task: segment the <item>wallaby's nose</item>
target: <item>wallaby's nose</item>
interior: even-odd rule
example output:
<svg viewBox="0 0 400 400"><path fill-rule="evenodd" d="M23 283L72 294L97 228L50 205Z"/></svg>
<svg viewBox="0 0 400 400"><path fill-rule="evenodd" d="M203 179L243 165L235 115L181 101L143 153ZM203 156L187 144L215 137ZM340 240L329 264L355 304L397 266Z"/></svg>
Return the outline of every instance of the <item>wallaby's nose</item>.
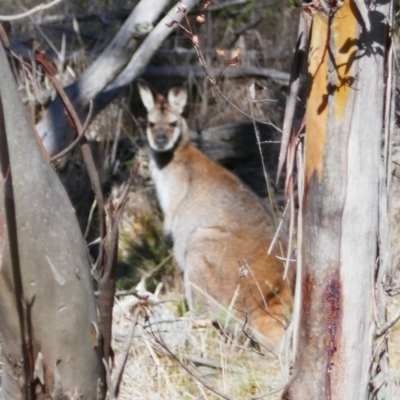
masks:
<svg viewBox="0 0 400 400"><path fill-rule="evenodd" d="M161 128L158 128L155 134L155 138L154 140L157 146L163 147L167 144L168 140L167 133L165 129Z"/></svg>

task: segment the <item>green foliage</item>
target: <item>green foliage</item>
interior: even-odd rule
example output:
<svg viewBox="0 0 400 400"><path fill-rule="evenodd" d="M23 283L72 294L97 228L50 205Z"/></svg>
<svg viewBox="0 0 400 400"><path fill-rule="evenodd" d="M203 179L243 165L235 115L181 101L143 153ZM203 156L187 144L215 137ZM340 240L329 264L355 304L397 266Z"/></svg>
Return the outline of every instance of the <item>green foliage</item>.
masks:
<svg viewBox="0 0 400 400"><path fill-rule="evenodd" d="M253 10L256 3L256 0L251 0L236 17L235 19L234 17L234 24L237 24L241 22L247 22L245 21L252 17L251 16L250 14Z"/></svg>
<svg viewBox="0 0 400 400"><path fill-rule="evenodd" d="M131 289L134 285L136 281L136 279L131 277L123 276L118 279L117 282L116 287L117 285L117 290L127 290Z"/></svg>
<svg viewBox="0 0 400 400"><path fill-rule="evenodd" d="M138 283L142 276L150 275L147 281L147 286L150 291L153 291L164 275L171 275L173 271L173 265L171 259L159 268L156 268L170 255L171 249L165 242L162 236L161 230L156 221L151 216L142 218L137 223L142 227L141 232L136 237L123 232L120 237L121 245L124 250L120 258L123 263L128 266L129 270L128 275L122 276L118 281L117 285L119 289L127 289ZM154 269L154 273L150 272Z"/></svg>
<svg viewBox="0 0 400 400"><path fill-rule="evenodd" d="M178 317L182 317L189 311L187 305L185 301L178 301L177 306L177 315Z"/></svg>

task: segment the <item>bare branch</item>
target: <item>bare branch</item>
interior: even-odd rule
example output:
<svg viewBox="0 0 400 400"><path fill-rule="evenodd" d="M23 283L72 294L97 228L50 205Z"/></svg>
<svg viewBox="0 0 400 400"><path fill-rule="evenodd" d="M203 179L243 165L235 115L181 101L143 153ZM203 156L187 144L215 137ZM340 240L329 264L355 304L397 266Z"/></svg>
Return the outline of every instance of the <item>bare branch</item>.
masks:
<svg viewBox="0 0 400 400"><path fill-rule="evenodd" d="M137 325L140 309L137 309L134 314L131 325L129 331L129 336L125 347L123 351L123 355L121 363L115 372L115 380L113 381L114 395L117 399L119 392L119 390L123 375L124 371L128 358L130 348L133 340L135 329Z"/></svg>
<svg viewBox="0 0 400 400"><path fill-rule="evenodd" d="M18 20L23 19L37 12L45 10L50 8L54 6L63 1L64 0L53 0L53 1L47 4L43 4L43 3L35 7L34 8L23 13L10 16L0 15L0 21L14 21Z"/></svg>
<svg viewBox="0 0 400 400"><path fill-rule="evenodd" d="M278 181L284 162L286 158L289 145L290 135L294 125L294 119L298 96L300 88L303 65L306 59L304 54L306 49L310 32L310 26L309 22L304 14L301 14L299 28L298 37L292 64L290 82L290 92L287 101L284 120L281 145L277 175L277 181Z"/></svg>
<svg viewBox="0 0 400 400"><path fill-rule="evenodd" d="M237 67L235 68L229 68L224 70L222 75L218 75L220 79L236 79L248 77L261 78L268 78L286 86L289 85L289 73L270 68L246 67ZM185 77L189 76L200 77L204 77L205 73L203 68L198 66L148 66L143 73L143 77L147 78L160 76L169 77ZM221 72L214 68L208 68L210 75L215 76Z"/></svg>
<svg viewBox="0 0 400 400"><path fill-rule="evenodd" d="M90 123L92 115L93 106L93 102L91 101L90 100L89 112L85 122L82 128L74 142L71 143L68 147L58 154L52 157L50 160L52 162L59 159L63 157L75 149L77 145L81 142L86 131Z"/></svg>
<svg viewBox="0 0 400 400"><path fill-rule="evenodd" d="M106 48L75 82L64 89L82 120L87 114L87 110L90 99L94 101L93 112L93 117L105 107L113 98L99 99L99 95L125 67L146 34L151 31L154 23L169 2L168 0L140 0L115 37ZM61 102L56 98L48 108L43 119L39 121L36 127L45 147L51 156L59 152L73 141L74 133L70 128L66 119Z"/></svg>
<svg viewBox="0 0 400 400"><path fill-rule="evenodd" d="M377 328L376 333L376 337L379 337L385 334L394 324L400 320L400 311L398 311L393 317L379 328Z"/></svg>
<svg viewBox="0 0 400 400"><path fill-rule="evenodd" d="M157 337L153 331L151 331L151 336L155 341L165 352L167 354L183 369L197 381L210 391L220 398L227 400L232 400L228 396L220 392L216 389L209 385L205 379L199 375L195 373L178 358L165 343L162 338Z"/></svg>
<svg viewBox="0 0 400 400"><path fill-rule="evenodd" d="M111 377L111 373L107 362L103 357L103 364L105 369L106 375L106 379L109 397L110 397L110 400L116 400L115 394L115 390L113 386L113 383Z"/></svg>
<svg viewBox="0 0 400 400"><path fill-rule="evenodd" d="M270 392L254 397L251 398L251 400L259 400L267 397L279 392L283 390L283 387L279 387L279 388L271 390Z"/></svg>
<svg viewBox="0 0 400 400"><path fill-rule="evenodd" d="M396 296L400 294L400 285L396 285L398 286L389 287L391 288L386 289L388 295L392 297Z"/></svg>

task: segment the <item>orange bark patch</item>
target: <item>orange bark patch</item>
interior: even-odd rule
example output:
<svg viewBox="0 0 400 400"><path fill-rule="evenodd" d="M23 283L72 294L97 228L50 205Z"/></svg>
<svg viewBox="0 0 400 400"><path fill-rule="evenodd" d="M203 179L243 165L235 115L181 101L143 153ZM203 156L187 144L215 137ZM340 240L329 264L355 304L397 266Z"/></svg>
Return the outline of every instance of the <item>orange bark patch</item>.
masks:
<svg viewBox="0 0 400 400"><path fill-rule="evenodd" d="M333 107L335 123L341 123L352 85L355 78L352 64L356 58L358 46L358 27L356 17L354 13L354 0L345 0L343 6L339 8L332 18L322 13L316 13L313 19L313 26L311 35L309 63L308 73L309 73L311 86L307 103L306 119L305 162L305 170L306 188L310 183L311 177L315 170L320 183L323 175L323 163L328 121L328 102L329 96L334 96L334 102ZM336 74L335 82L329 80L329 74Z"/></svg>
<svg viewBox="0 0 400 400"><path fill-rule="evenodd" d="M314 17L311 38L309 62L309 74L311 78L311 87L307 104L306 118L305 163L306 186L308 186L313 173L316 169L318 176L319 183L322 179L323 165L323 156L326 137L326 130L328 113L327 103L328 93L327 82L328 60L328 54L327 50L329 35L329 25L327 17L317 13Z"/></svg>
<svg viewBox="0 0 400 400"><path fill-rule="evenodd" d="M338 123L342 120L349 93L350 86L355 77L351 75L351 66L356 54L357 46L357 34L358 34L356 18L351 8L351 4L354 0L347 0L344 4L337 12L332 22L332 33L336 50L335 61L337 70L336 85L336 93L334 105L335 116Z"/></svg>

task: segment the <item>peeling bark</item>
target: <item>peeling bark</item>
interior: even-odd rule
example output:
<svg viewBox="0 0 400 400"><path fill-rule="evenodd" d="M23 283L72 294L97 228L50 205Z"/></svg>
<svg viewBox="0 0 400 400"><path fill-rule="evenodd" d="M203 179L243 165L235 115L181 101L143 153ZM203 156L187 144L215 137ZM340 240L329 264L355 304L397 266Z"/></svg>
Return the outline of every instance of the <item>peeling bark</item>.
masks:
<svg viewBox="0 0 400 400"><path fill-rule="evenodd" d="M382 171L381 146L384 118L388 43L391 2L383 1L378 4L360 0L344 0L342 4L335 2L324 3L328 10L309 5L314 14L310 42L308 75L310 87L307 100L304 174L305 184L299 225L301 237L299 287L302 291L298 296L300 319L295 340L295 357L291 380L282 395L282 399L367 399L370 391L370 370L375 327L373 310L375 269L378 261L378 241L384 232L379 230L379 197Z"/></svg>

